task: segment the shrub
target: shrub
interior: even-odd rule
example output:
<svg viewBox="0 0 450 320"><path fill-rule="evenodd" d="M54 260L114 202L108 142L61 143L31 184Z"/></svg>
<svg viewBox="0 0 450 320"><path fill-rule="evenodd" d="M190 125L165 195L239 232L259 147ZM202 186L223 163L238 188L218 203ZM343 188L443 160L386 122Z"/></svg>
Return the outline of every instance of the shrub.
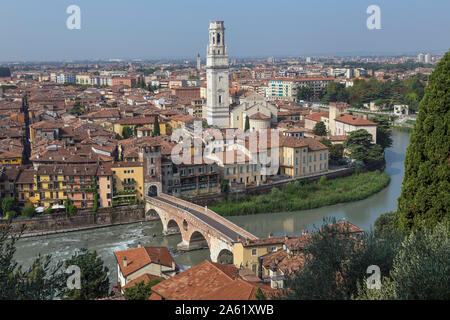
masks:
<svg viewBox="0 0 450 320"><path fill-rule="evenodd" d="M321 186L325 186L326 184L326 182L327 180L325 175L321 176L318 182L319 185Z"/></svg>
<svg viewBox="0 0 450 320"><path fill-rule="evenodd" d="M36 211L33 205L31 204L32 205L25 207L27 208L24 208L22 212L22 216L28 217L32 217L35 216L36 212Z"/></svg>
<svg viewBox="0 0 450 320"><path fill-rule="evenodd" d="M211 210L226 216L286 211L296 211L309 209L346 202L361 200L383 189L389 184L390 178L388 174L377 171L326 181L326 177L321 177L318 183L302 185L299 181L286 185L280 190L276 188L272 188L271 192L267 195L246 196L239 200L234 200L230 198L226 201L211 206Z"/></svg>

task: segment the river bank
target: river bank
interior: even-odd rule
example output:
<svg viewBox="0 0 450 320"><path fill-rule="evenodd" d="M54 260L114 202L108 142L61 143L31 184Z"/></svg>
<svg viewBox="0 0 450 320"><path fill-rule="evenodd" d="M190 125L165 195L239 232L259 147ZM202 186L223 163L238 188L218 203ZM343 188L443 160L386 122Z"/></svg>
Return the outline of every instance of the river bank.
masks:
<svg viewBox="0 0 450 320"><path fill-rule="evenodd" d="M230 200L222 202L210 207L210 209L224 216L246 215L284 211L285 212L307 210L343 203L362 200L380 191L389 185L390 179L389 174L379 171L362 173L356 173L350 176L327 181L324 177L316 183L308 184L304 184L300 181L288 184L279 189L273 188L269 195L248 195L239 200Z"/></svg>

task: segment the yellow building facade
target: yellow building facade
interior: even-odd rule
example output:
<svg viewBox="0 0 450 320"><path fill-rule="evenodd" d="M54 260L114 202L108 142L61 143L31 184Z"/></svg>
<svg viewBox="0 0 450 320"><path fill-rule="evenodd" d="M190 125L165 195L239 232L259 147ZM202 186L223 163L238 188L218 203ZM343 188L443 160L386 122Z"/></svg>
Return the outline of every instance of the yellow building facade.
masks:
<svg viewBox="0 0 450 320"><path fill-rule="evenodd" d="M259 257L271 252L274 252L283 248L283 245L285 241L285 237L279 237L275 238L271 237L267 238L252 240L246 240L242 242L237 242L233 244L233 262L236 267L241 268L247 268L251 270L256 274L262 271L262 276L267 275L265 270L261 270L259 270Z"/></svg>
<svg viewBox="0 0 450 320"><path fill-rule="evenodd" d="M113 203L117 204L129 202L129 203L133 203L135 199L139 200L143 200L144 192L144 187L143 162L118 162L113 164L111 168L112 172L113 180Z"/></svg>

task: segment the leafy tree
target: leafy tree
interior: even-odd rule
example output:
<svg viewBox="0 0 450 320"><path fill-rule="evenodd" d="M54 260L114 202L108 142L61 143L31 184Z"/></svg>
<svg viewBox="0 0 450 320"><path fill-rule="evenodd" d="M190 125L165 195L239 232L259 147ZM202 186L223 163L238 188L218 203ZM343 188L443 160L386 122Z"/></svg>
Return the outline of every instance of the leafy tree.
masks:
<svg viewBox="0 0 450 320"><path fill-rule="evenodd" d="M324 122L321 121L316 123L313 129L313 133L316 135L321 136L326 136L327 134L326 127L324 123Z"/></svg>
<svg viewBox="0 0 450 320"><path fill-rule="evenodd" d="M16 243L25 229L23 227L18 234L13 234L11 225L2 225L0 229L0 300L48 300L56 298L60 296L65 284L64 279L65 277L61 271L62 263L51 263L51 254L43 257L39 255L32 263L28 269L23 270L13 258L16 251Z"/></svg>
<svg viewBox="0 0 450 320"><path fill-rule="evenodd" d="M339 143L340 144L335 144L330 146L329 149L329 157L331 160L336 162L342 159L343 158L344 148L343 144Z"/></svg>
<svg viewBox="0 0 450 320"><path fill-rule="evenodd" d="M383 159L384 156L382 147L380 145L376 145L372 143L372 135L364 129L361 129L350 132L350 133L344 143L344 147L350 152L352 159L368 163L372 161L379 160Z"/></svg>
<svg viewBox="0 0 450 320"><path fill-rule="evenodd" d="M124 292L126 300L148 300L152 292L151 288L155 285L162 281L159 279L152 279L146 284L142 281L137 283L132 287L126 288Z"/></svg>
<svg viewBox="0 0 450 320"><path fill-rule="evenodd" d="M301 86L297 88L297 94L296 96L298 100L311 101L314 97L314 91L312 87L313 86L308 85L306 86Z"/></svg>
<svg viewBox="0 0 450 320"><path fill-rule="evenodd" d="M76 214L78 210L78 209L75 204L71 203L68 208L68 212L70 216L72 216Z"/></svg>
<svg viewBox="0 0 450 320"><path fill-rule="evenodd" d="M321 100L325 103L334 102L348 102L349 98L349 95L344 85L337 82L330 82L326 87L324 95Z"/></svg>
<svg viewBox="0 0 450 320"><path fill-rule="evenodd" d="M246 116L245 122L245 126L244 131L247 132L250 128L249 118L247 114Z"/></svg>
<svg viewBox="0 0 450 320"><path fill-rule="evenodd" d="M97 255L96 251L90 251L85 248L83 248L76 252L70 259L66 260L64 264L67 269L70 265L75 265L79 267L81 272L81 289L72 289L66 288L65 293L65 299L74 300L86 300L102 298L106 297L110 295L109 287L110 285L108 275L109 269L105 266L101 258Z"/></svg>
<svg viewBox="0 0 450 320"><path fill-rule="evenodd" d="M15 199L12 197L6 197L8 198L4 198L2 202L2 212L5 214L10 211L13 211L15 208Z"/></svg>
<svg viewBox="0 0 450 320"><path fill-rule="evenodd" d="M343 154L344 148L343 144L339 143L340 144L332 144L331 141L325 138L323 138L319 141L323 144L328 147L328 149L329 159L335 162L336 162L342 159L343 158Z"/></svg>
<svg viewBox="0 0 450 320"><path fill-rule="evenodd" d="M126 125L122 128L122 135L123 139L127 139L131 137L133 133L133 129L130 126Z"/></svg>
<svg viewBox="0 0 450 320"><path fill-rule="evenodd" d="M32 217L35 216L36 212L35 208L33 204L30 205L24 208L22 212L22 216L28 217Z"/></svg>
<svg viewBox="0 0 450 320"><path fill-rule="evenodd" d="M448 160L450 152L450 90L450 52L447 52L429 77L429 87L425 89L425 95L419 106L419 112L415 126L411 135L404 162L405 168L402 191L398 201L398 228L402 231L409 232L423 226L434 226L440 221L448 221L450 209L449 195L450 185L450 173Z"/></svg>
<svg viewBox="0 0 450 320"><path fill-rule="evenodd" d="M396 227L395 222L396 213L395 211L391 211L380 215L375 221L374 225L375 229L375 234L380 237L384 236L382 235L390 234L396 231Z"/></svg>
<svg viewBox="0 0 450 320"><path fill-rule="evenodd" d="M393 261L393 265L388 275L382 278L382 285L380 290L368 289L363 281L358 286L358 290L357 299L395 299L414 300L418 299L429 300L441 299L446 300L450 300L450 294L448 287L450 280L450 274L448 271L448 263L450 260L450 250L449 223L440 222L433 228L417 229L404 239Z"/></svg>
<svg viewBox="0 0 450 320"><path fill-rule="evenodd" d="M377 144L378 144L384 149L392 146L392 132L390 128L389 121L388 117L385 115L377 115L370 119L371 120L378 124L377 125L376 134L376 138Z"/></svg>
<svg viewBox="0 0 450 320"><path fill-rule="evenodd" d="M76 101L73 106L70 112L72 115L79 115L83 114L84 110L84 109L81 104L80 101Z"/></svg>
<svg viewBox="0 0 450 320"><path fill-rule="evenodd" d="M153 136L159 136L160 134L160 129L159 120L157 115L155 115L154 125L154 129L152 135Z"/></svg>
<svg viewBox="0 0 450 320"><path fill-rule="evenodd" d="M95 193L94 196L94 202L92 211L95 212L99 211L98 210L99 202L98 196L98 193Z"/></svg>
<svg viewBox="0 0 450 320"><path fill-rule="evenodd" d="M224 180L221 180L220 184L221 192L223 193L227 193L229 189L229 186L228 181Z"/></svg>

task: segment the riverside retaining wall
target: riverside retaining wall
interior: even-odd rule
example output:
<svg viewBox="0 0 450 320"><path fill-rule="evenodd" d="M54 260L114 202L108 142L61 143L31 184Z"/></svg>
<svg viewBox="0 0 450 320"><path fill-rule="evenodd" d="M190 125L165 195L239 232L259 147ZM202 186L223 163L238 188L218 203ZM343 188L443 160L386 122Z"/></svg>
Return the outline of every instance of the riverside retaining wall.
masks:
<svg viewBox="0 0 450 320"><path fill-rule="evenodd" d="M82 211L73 216L67 217L63 214L42 215L31 218L19 217L14 219L10 224L13 228L12 232L19 232L23 224L27 225L23 236L40 235L88 229L129 223L143 221L145 220L144 205L131 205L111 208L101 208L95 213L87 211ZM0 225L4 225L8 222L0 220Z"/></svg>

